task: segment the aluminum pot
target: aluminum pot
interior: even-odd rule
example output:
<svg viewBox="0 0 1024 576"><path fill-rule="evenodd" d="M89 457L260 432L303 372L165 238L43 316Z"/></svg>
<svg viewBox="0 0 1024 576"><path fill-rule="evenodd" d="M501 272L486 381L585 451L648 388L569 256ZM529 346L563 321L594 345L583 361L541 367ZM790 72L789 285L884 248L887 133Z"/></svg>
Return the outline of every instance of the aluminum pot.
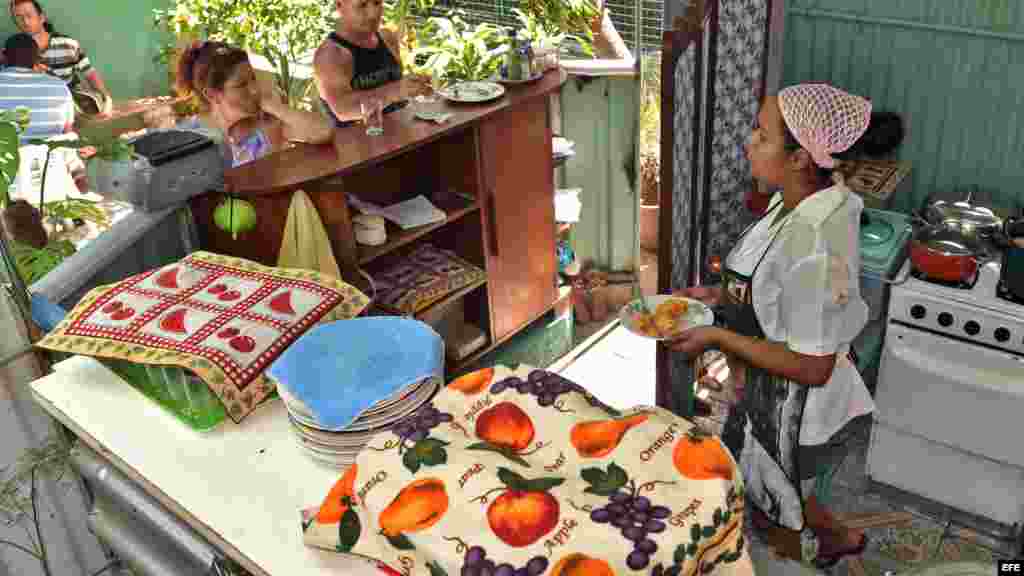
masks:
<svg viewBox="0 0 1024 576"><path fill-rule="evenodd" d="M963 200L952 202L944 200L937 200L929 203L925 210L924 219L932 225L943 225L959 230L963 235L977 239L989 239L1003 230L1004 221L989 208L972 202L974 191L970 191Z"/></svg>
<svg viewBox="0 0 1024 576"><path fill-rule="evenodd" d="M921 227L915 233L910 242L910 260L915 269L931 279L951 282L972 283L980 266L989 259L986 255L983 245L977 238L967 235L959 228L941 224Z"/></svg>

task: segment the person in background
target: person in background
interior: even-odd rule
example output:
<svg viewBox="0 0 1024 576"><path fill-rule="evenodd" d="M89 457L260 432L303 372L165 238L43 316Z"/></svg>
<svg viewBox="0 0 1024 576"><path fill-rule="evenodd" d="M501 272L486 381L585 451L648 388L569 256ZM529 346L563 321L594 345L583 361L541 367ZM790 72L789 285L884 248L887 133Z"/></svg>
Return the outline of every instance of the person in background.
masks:
<svg viewBox="0 0 1024 576"><path fill-rule="evenodd" d="M320 45L313 56L314 75L323 107L342 126L362 119L360 104L366 98L379 98L385 106L395 107L408 98L398 80L402 79L402 66L399 37L393 30L381 29L383 10L383 0L335 0L339 16L336 28Z"/></svg>
<svg viewBox="0 0 1024 576"><path fill-rule="evenodd" d="M55 31L40 3L36 0L10 0L9 9L12 18L20 30L32 36L41 50L41 61L47 72L65 81L73 92L82 90L81 78L85 79L91 87L90 93L99 94L103 102L103 108L95 112L108 114L112 107L111 95L98 71L94 68L77 40Z"/></svg>
<svg viewBox="0 0 1024 576"><path fill-rule="evenodd" d="M22 106L30 111L30 121L20 136L20 144L26 144L31 140L43 140L71 132L75 115L74 106L69 88L63 81L43 72L40 51L36 42L29 34L19 33L8 38L5 43L6 66L0 72L0 109L11 110ZM87 179L84 165L77 154L66 154L68 168L77 187L83 193L87 191Z"/></svg>
<svg viewBox="0 0 1024 576"><path fill-rule="evenodd" d="M43 72L39 47L31 35L19 32L9 37L3 46L7 64L0 73L0 93L4 94L0 101L0 109L12 110L18 107L29 108L31 115L29 124L20 137L22 145L33 139L44 139L71 131L74 120L74 106L70 91L65 82Z"/></svg>
<svg viewBox="0 0 1024 576"><path fill-rule="evenodd" d="M811 491L817 474L840 465L858 426L866 424L875 405L852 359L851 343L867 323L868 309L859 292L859 221L864 202L842 182L842 161L888 155L903 139L902 121L895 114L873 113L870 101L821 83L791 86L764 100L746 152L755 178L770 186L782 186L762 218L744 232L722 265L722 286L688 288L679 294L718 306L725 326L699 327L683 332L671 346L695 359L708 348L717 348L742 369L743 394L731 408L721 437L741 466L756 527L769 532L769 538L786 556L800 558L803 542L818 542L815 564L822 569L835 565L843 556L860 554L865 549L867 536L838 522Z"/></svg>
<svg viewBox="0 0 1024 576"><path fill-rule="evenodd" d="M321 143L331 141L334 135L333 125L320 114L296 110L288 106L276 90L260 86L245 51L221 42L206 41L193 43L179 58L177 76L178 88L184 94L194 94L209 112L213 124L224 134L224 140L230 149L231 165L236 166L249 162L283 148L290 141Z"/></svg>

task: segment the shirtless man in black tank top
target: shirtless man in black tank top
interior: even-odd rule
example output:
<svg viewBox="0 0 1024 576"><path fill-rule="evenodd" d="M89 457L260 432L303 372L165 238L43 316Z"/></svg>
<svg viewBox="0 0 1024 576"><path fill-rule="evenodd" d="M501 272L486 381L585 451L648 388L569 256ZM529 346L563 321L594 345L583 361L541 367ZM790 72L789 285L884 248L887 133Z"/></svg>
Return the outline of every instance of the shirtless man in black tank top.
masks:
<svg viewBox="0 0 1024 576"><path fill-rule="evenodd" d="M395 31L380 28L383 11L382 0L335 0L340 17L336 29L317 49L313 61L315 77L322 102L333 114L336 120L342 123L361 119L360 102L369 96L381 99L385 106L409 98L398 81L402 77L400 43Z"/></svg>

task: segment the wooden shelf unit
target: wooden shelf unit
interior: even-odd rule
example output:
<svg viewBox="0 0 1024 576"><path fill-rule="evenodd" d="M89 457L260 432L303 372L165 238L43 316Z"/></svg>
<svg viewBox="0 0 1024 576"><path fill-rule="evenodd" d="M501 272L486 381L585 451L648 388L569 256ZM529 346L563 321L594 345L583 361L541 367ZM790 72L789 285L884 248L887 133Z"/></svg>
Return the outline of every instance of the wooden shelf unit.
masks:
<svg viewBox="0 0 1024 576"><path fill-rule="evenodd" d="M453 292L430 308L461 300L466 322L483 330L488 344L450 370L466 366L563 302L557 288L556 228L549 224L554 221L554 181L551 123L547 97L564 83L567 75L559 70L532 84L511 88L500 100L482 105L445 105L455 116L443 126L415 120L407 107L384 117L384 136L368 137L359 126L339 129L333 145L300 145L229 171L225 177L227 189L252 203L258 213L256 229L233 239L212 225L212 211L225 196L213 192L190 200L204 249L275 265L294 190L304 190L319 213L345 280L369 294L370 287L362 277L392 266L424 241L451 252L486 272L486 279ZM354 211L347 202L348 194L382 207L423 195L448 214L444 221L406 231L389 224L387 243L376 247L356 245L351 220Z"/></svg>

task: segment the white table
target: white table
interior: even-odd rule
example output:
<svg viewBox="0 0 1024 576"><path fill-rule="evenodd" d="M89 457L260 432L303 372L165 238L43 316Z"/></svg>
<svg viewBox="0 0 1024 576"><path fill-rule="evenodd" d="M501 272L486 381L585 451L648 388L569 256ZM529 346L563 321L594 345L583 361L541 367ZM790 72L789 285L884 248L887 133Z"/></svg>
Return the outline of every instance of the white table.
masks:
<svg viewBox="0 0 1024 576"><path fill-rule="evenodd" d="M300 451L289 428L284 405L278 398L253 413L238 426L229 420L209 434L192 431L95 360L84 357L74 357L57 365L55 372L30 384L37 402L87 444L227 556L256 576L376 575L363 564L340 555L303 546L299 510L319 504L341 472L315 464Z"/></svg>

